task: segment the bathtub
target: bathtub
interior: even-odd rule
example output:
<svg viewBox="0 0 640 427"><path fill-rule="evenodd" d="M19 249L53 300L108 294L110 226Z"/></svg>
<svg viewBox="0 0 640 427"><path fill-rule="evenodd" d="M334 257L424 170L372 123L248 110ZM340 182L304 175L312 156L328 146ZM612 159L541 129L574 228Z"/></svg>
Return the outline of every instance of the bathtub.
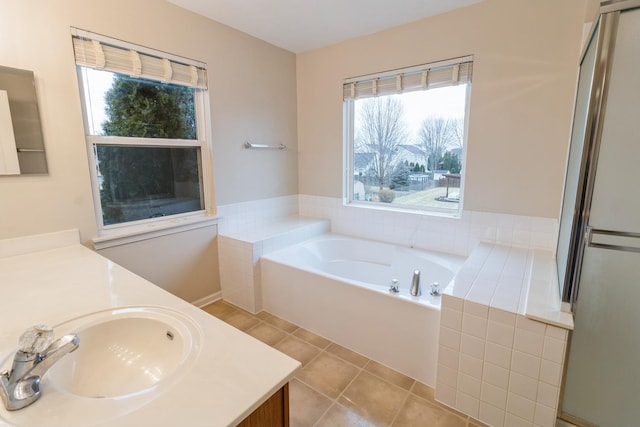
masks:
<svg viewBox="0 0 640 427"><path fill-rule="evenodd" d="M333 234L325 234L306 241L263 256L260 260L263 308L267 311L431 386L435 387L441 296L430 296L430 284L438 281L443 291L449 284L465 259L459 256L428 252ZM417 268L421 273L422 297L410 296L409 289L413 273ZM400 293L393 293L388 290L394 278L398 281Z"/></svg>

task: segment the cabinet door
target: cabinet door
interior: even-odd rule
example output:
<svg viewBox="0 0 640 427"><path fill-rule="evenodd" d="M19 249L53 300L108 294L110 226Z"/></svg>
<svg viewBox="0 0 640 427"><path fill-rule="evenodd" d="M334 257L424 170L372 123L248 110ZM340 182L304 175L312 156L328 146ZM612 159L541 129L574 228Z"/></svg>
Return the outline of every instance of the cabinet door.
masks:
<svg viewBox="0 0 640 427"><path fill-rule="evenodd" d="M264 403L240 423L237 427L263 427L267 426L272 427L289 427L289 407L288 384L285 384L282 388L275 393Z"/></svg>

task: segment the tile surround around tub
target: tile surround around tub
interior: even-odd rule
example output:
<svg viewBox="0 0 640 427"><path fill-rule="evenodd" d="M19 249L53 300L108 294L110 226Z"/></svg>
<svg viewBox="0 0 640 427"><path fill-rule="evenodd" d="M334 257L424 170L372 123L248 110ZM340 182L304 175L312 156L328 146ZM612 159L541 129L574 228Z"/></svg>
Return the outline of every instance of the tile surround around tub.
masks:
<svg viewBox="0 0 640 427"><path fill-rule="evenodd" d="M463 211L462 218L452 218L406 212L364 208L356 206L345 206L341 198L304 195L300 194L218 206L219 231L222 235L240 230L259 230L264 224L294 215L331 220L331 232L417 248L444 252L466 256L482 241L512 246L536 248L555 251L558 224L556 219L470 211Z"/></svg>
<svg viewBox="0 0 640 427"><path fill-rule="evenodd" d="M298 196L295 195L272 198L217 206L217 215L219 218L218 228L219 232L225 234L242 230L251 230L258 229L263 225L273 221L288 217L298 215Z"/></svg>
<svg viewBox="0 0 640 427"><path fill-rule="evenodd" d="M468 211L463 211L462 218L453 218L378 209L372 209L355 206L345 206L341 198L335 198L305 195L299 195L299 215L305 216L330 219L332 232L423 249L439 251L466 256L482 241L510 246L529 247L555 251L557 236L557 219Z"/></svg>
<svg viewBox="0 0 640 427"><path fill-rule="evenodd" d="M220 278L223 298L228 301L252 313L258 313L262 308L262 291L259 259L264 255L275 250L295 244L314 236L325 233L329 230L329 222L325 220L318 220L294 216L277 219L273 219L268 223L254 223L253 228L221 232L218 236Z"/></svg>
<svg viewBox="0 0 640 427"><path fill-rule="evenodd" d="M441 326L442 338L439 343L438 375L436 385L436 400L495 427L510 426L554 426L561 382L564 356L567 342L567 331L561 328L532 321L519 314L509 313L492 307L486 320L468 313L466 304L462 304L462 310L456 310L460 305L459 298L447 296L443 301L443 314L447 312L450 319L463 318L463 322L448 322L446 326ZM487 321L487 328L464 329L470 316L482 324ZM476 336L486 330L483 339Z"/></svg>
<svg viewBox="0 0 640 427"><path fill-rule="evenodd" d="M495 427L534 426L553 427L555 423L568 331L555 325L542 323L525 317L527 292L538 253L533 249L489 245L482 243L471 255L456 278L454 284L446 290L442 300L436 399L441 402Z"/></svg>

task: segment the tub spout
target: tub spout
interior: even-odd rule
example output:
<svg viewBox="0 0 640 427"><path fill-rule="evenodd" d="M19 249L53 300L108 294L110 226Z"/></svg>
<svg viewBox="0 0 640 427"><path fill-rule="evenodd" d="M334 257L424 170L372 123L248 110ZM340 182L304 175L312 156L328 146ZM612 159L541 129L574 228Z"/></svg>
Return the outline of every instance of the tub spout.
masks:
<svg viewBox="0 0 640 427"><path fill-rule="evenodd" d="M410 294L413 296L420 296L421 294L420 281L420 270L415 270L413 274L413 276L410 289Z"/></svg>

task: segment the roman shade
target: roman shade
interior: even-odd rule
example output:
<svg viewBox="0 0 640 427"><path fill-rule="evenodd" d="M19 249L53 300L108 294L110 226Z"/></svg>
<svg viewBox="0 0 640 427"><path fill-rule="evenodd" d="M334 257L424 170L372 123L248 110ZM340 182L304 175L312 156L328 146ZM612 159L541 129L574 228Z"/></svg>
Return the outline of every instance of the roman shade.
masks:
<svg viewBox="0 0 640 427"><path fill-rule="evenodd" d="M402 93L413 91L430 89L460 84L471 83L473 56L459 58L397 70L365 76L351 78L346 80L343 86L343 100L351 100Z"/></svg>
<svg viewBox="0 0 640 427"><path fill-rule="evenodd" d="M169 54L158 55L158 51L147 49L143 47L78 29L72 27L72 37L76 64L81 66L123 74L168 83L202 89L207 89L207 75L206 64Z"/></svg>

